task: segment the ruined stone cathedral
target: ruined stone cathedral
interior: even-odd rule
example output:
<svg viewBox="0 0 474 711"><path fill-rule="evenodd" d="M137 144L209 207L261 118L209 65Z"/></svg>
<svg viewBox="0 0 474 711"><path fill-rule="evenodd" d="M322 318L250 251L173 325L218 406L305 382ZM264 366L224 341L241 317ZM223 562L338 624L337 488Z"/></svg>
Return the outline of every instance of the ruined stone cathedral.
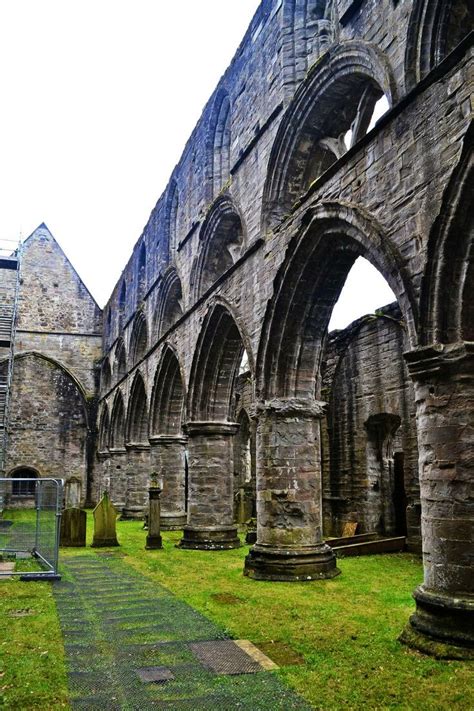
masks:
<svg viewBox="0 0 474 711"><path fill-rule="evenodd" d="M408 548L423 552L424 582L415 592L416 610L407 629L421 650L437 639L466 650L474 645L473 521L474 517L472 416L474 332L473 263L473 70L474 6L472 0L263 0L240 46L209 100L102 313L44 223L36 229L17 254L0 259L0 406L9 400L4 475L64 477L68 505L93 504L106 488L125 519L143 517L150 478L162 484L162 528L183 529L181 548L213 550L239 546L238 524L256 518L256 540L246 559L245 574L260 580L313 580L337 575L335 555L324 540L348 531L405 537ZM351 266L362 256L383 274L397 300L341 331L328 333L329 319ZM14 343L8 337L14 292L16 296Z"/></svg>

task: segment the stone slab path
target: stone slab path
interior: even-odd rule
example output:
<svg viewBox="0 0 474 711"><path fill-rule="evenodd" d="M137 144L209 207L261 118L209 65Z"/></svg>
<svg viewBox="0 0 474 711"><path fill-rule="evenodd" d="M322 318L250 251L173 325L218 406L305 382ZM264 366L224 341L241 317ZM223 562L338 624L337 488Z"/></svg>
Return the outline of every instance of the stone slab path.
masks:
<svg viewBox="0 0 474 711"><path fill-rule="evenodd" d="M223 630L158 584L135 572L116 556L106 557L98 556L76 556L62 561L64 579L53 587L65 643L71 704L73 709L99 709L103 711L160 709L197 711L204 709L211 711L233 711L237 709L257 711L303 711L311 708L307 703L286 687L274 673L267 671L244 651L245 646L234 644Z"/></svg>

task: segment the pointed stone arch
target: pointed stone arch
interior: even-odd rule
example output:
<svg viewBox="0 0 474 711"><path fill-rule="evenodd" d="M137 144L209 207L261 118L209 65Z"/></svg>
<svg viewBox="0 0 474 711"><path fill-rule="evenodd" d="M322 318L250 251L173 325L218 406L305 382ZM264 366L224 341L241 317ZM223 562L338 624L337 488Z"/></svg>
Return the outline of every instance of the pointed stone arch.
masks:
<svg viewBox="0 0 474 711"><path fill-rule="evenodd" d="M409 91L449 54L452 49L474 28L474 2L467 0L415 0L412 10L409 23L405 59L405 89Z"/></svg>
<svg viewBox="0 0 474 711"><path fill-rule="evenodd" d="M109 449L119 449L124 450L125 444L125 427L126 423L124 402L122 393L119 389L115 395L112 408L110 424L109 445Z"/></svg>
<svg viewBox="0 0 474 711"><path fill-rule="evenodd" d="M106 451L109 447L110 431L110 424L109 409L107 403L104 403L99 419L98 446L99 451L102 452Z"/></svg>
<svg viewBox="0 0 474 711"><path fill-rule="evenodd" d="M117 342L115 347L114 366L114 376L116 380L120 380L126 375L127 369L127 362L125 345L123 339L119 338Z"/></svg>
<svg viewBox="0 0 474 711"><path fill-rule="evenodd" d="M185 394L184 383L178 359L174 350L167 344L164 349L156 373L151 401L150 436L165 435L182 435L182 429L184 413Z"/></svg>
<svg viewBox="0 0 474 711"><path fill-rule="evenodd" d="M212 196L217 195L223 187L230 176L231 126L231 105L228 93L223 89L219 89L216 95L210 121L209 134L209 161L212 168L211 176L212 192Z"/></svg>
<svg viewBox="0 0 474 711"><path fill-rule="evenodd" d="M136 316L133 325L130 340L130 347L129 351L130 357L130 364L133 365L139 362L143 358L147 351L148 345L148 329L145 315L143 311L139 311Z"/></svg>
<svg viewBox="0 0 474 711"><path fill-rule="evenodd" d="M195 296L197 298L205 293L219 277L232 267L240 255L242 247L245 241L243 221L230 196L226 194L219 197L212 207L201 229L200 236L200 251L193 275L193 280Z"/></svg>
<svg viewBox="0 0 474 711"><path fill-rule="evenodd" d="M397 102L398 96L397 86L389 62L379 48L361 40L342 42L328 51L308 74L307 79L301 84L280 125L272 148L263 196L263 230L267 231L289 213L297 200L317 177L345 151L342 138L351 129L354 143L367 131L376 101L385 94L390 107Z"/></svg>
<svg viewBox="0 0 474 711"><path fill-rule="evenodd" d="M112 376L112 371L109 359L105 358L102 365L101 369L100 380L100 387L102 392L107 392L111 386Z"/></svg>
<svg viewBox="0 0 474 711"><path fill-rule="evenodd" d="M183 315L184 311L181 281L175 267L170 267L164 275L159 294L155 318L155 332L158 338L170 329Z"/></svg>
<svg viewBox="0 0 474 711"><path fill-rule="evenodd" d="M138 371L135 376L132 385L129 398L127 413L127 443L148 445L148 436L149 424L148 401L145 384L142 374Z"/></svg>
<svg viewBox="0 0 474 711"><path fill-rule="evenodd" d="M233 392L244 350L248 353L250 363L253 363L247 339L242 332L229 308L224 303L216 302L210 308L206 317L197 343L192 366L188 399L189 419L201 421L233 421Z"/></svg>
<svg viewBox="0 0 474 711"><path fill-rule="evenodd" d="M472 256L474 237L474 125L472 122L465 138L461 158L451 177L445 193L439 215L434 224L428 243L427 263L422 284L420 315L423 344L438 343L453 343L463 341L474 341L474 300L472 294L472 286L474 282L474 269Z"/></svg>
<svg viewBox="0 0 474 711"><path fill-rule="evenodd" d="M179 242L179 232L178 228L180 204L180 193L177 181L174 177L169 184L166 198L165 211L165 226L164 230L165 236L165 246L164 253L166 256L166 262L169 262L172 255L176 252Z"/></svg>

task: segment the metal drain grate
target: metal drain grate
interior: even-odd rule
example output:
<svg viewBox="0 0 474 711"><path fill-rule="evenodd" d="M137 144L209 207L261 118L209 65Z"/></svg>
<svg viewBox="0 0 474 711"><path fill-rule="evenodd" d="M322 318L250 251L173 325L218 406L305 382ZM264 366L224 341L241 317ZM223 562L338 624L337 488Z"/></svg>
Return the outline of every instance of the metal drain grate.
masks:
<svg viewBox="0 0 474 711"><path fill-rule="evenodd" d="M233 640L218 640L195 643L190 643L189 646L192 652L203 665L217 674L222 675L249 674L263 671L263 667L238 646Z"/></svg>

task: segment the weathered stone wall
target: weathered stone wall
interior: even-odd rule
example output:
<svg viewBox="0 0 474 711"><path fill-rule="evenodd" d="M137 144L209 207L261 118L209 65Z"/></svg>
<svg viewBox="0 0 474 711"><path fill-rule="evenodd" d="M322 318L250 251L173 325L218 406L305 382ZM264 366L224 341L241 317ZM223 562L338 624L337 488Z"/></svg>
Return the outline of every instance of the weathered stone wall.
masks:
<svg viewBox="0 0 474 711"><path fill-rule="evenodd" d="M341 535L344 522L358 522L360 533L374 531L387 535L408 535L411 547L420 546L418 459L415 416L416 412L413 388L402 353L407 349L407 337L399 308L395 304L378 311L377 315L363 317L346 329L330 334L326 350L323 380L329 403L323 438L323 500L326 531L328 535Z"/></svg>
<svg viewBox="0 0 474 711"><path fill-rule="evenodd" d="M16 470L24 467L33 468L39 476L78 480L81 485L81 501L85 500L87 481L87 464L86 453L88 428L87 423L86 404L82 393L67 373L50 360L38 355L17 356L15 364L10 412L10 433L6 469L10 475L14 476Z"/></svg>
<svg viewBox="0 0 474 711"><path fill-rule="evenodd" d="M96 398L102 345L102 319L100 310L46 226L42 224L24 243L22 250L13 383L11 392L9 424L9 443L6 462L6 472L12 475L22 467L31 467L41 476L64 478L68 483L66 491L71 493L75 503L84 503L88 492L88 475L91 471L94 448Z"/></svg>

